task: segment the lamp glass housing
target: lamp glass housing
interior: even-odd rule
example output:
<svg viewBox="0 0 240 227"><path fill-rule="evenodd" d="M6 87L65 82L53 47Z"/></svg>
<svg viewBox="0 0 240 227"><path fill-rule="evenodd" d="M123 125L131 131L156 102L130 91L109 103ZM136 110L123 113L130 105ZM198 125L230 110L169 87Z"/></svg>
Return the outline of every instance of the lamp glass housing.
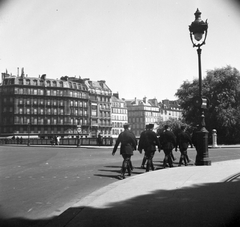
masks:
<svg viewBox="0 0 240 227"><path fill-rule="evenodd" d="M203 37L203 33L196 33L195 32L194 37L196 41L200 41Z"/></svg>

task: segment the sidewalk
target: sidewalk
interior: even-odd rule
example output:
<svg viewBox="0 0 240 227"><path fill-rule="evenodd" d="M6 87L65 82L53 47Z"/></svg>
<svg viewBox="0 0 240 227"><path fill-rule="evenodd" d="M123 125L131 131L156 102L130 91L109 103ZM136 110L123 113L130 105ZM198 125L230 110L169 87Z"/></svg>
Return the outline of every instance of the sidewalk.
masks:
<svg viewBox="0 0 240 227"><path fill-rule="evenodd" d="M234 160L224 162L214 163L210 166L195 166L168 168L130 177L114 183L94 192L83 199L46 225L46 227L74 227L78 226L85 227L93 227L97 226L106 227L135 227L152 226L175 227L188 226L192 227L221 226L240 226L240 160Z"/></svg>

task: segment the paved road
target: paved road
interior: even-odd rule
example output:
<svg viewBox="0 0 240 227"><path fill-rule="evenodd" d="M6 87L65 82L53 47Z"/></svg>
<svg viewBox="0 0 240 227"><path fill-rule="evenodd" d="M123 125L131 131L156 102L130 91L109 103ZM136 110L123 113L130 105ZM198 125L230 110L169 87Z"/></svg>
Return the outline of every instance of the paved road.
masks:
<svg viewBox="0 0 240 227"><path fill-rule="evenodd" d="M32 147L0 146L0 194L1 216L9 217L21 217L33 219L45 218L54 215L58 215L87 195L100 188L119 180L117 178L122 160L120 155L111 156L111 149L66 148L58 147ZM240 153L238 148L228 148L222 149L209 149L212 162L229 160L234 159L240 159ZM145 172L139 168L143 156L136 152L132 159L135 167L133 174L140 174ZM154 163L157 168L161 168L163 157L163 152L155 154ZM196 153L193 149L189 149L189 156L194 161ZM178 161L179 156L179 152L173 152Z"/></svg>

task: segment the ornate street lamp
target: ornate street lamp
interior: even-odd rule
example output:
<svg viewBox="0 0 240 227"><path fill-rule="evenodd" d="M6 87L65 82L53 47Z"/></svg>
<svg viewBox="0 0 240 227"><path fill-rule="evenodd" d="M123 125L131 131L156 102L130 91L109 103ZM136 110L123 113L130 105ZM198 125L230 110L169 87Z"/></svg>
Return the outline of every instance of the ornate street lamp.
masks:
<svg viewBox="0 0 240 227"><path fill-rule="evenodd" d="M202 92L202 82L201 61L201 49L200 47L205 44L205 43L207 36L208 24L206 19L205 23L201 18L201 13L197 8L197 10L194 15L195 15L195 19L191 24L189 27L190 34L190 38L194 47L197 47L198 60L199 78L199 97L196 98L196 103L199 108L201 116L200 117L199 129L196 134L197 134L196 139L197 137L196 146L197 154L195 162L195 165L211 165L211 161L209 160L208 147L208 132L206 128L205 127L205 120L204 111L207 107L207 99L203 97Z"/></svg>

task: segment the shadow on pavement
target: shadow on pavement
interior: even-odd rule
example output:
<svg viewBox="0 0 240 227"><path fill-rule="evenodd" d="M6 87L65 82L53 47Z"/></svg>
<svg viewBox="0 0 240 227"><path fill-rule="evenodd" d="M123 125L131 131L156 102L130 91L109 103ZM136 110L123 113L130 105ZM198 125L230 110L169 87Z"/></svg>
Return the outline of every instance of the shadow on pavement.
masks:
<svg viewBox="0 0 240 227"><path fill-rule="evenodd" d="M175 226L179 227L192 226L196 227L209 226L218 227L222 226L227 227L240 226L240 181L231 182L211 183L191 186L173 190L156 190L144 195L138 196L125 200L107 204L103 208L100 204L98 208L90 207L78 207L70 208L59 216L51 219L41 220L30 220L18 218L6 220L2 216L0 223L0 227L46 227L64 226L71 227L77 226L86 227L108 227L112 226L117 227L139 226L137 227L154 226L160 226L169 227ZM121 195L116 195L119 199L121 198ZM161 182L159 182L159 189L161 186Z"/></svg>
<svg viewBox="0 0 240 227"><path fill-rule="evenodd" d="M119 179L119 175L121 174L115 175L108 175L98 174L94 174L94 176L103 177L111 178L118 179Z"/></svg>

